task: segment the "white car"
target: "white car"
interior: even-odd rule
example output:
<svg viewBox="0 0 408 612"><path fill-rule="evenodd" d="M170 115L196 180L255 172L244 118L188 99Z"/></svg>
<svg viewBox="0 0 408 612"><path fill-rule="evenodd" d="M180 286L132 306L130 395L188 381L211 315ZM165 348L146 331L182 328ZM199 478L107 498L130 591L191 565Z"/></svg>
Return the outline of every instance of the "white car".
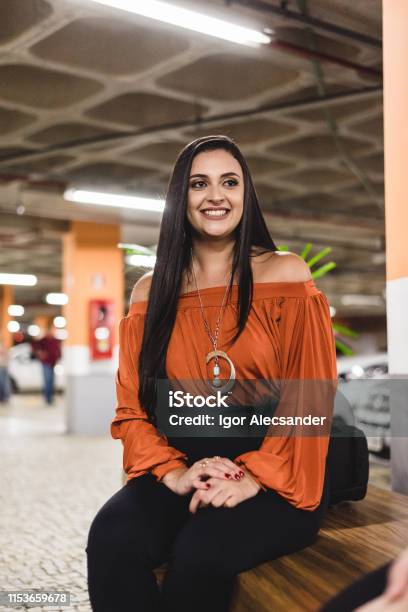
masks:
<svg viewBox="0 0 408 612"><path fill-rule="evenodd" d="M43 384L42 366L39 360L31 357L32 351L29 342L25 342L11 347L9 351L9 374L13 392L26 391L41 391ZM54 367L55 377L55 390L63 390L65 387L65 379L63 365L59 360Z"/></svg>
<svg viewBox="0 0 408 612"><path fill-rule="evenodd" d="M362 378L376 378L388 373L388 355L385 351L373 354L364 354L359 356L337 357L337 365L338 375L340 379L347 380Z"/></svg>

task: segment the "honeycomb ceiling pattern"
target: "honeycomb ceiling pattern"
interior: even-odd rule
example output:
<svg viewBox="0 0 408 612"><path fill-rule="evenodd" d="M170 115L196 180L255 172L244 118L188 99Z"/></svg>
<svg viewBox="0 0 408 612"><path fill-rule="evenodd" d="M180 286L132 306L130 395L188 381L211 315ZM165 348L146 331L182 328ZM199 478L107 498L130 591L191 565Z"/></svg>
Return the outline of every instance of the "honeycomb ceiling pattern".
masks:
<svg viewBox="0 0 408 612"><path fill-rule="evenodd" d="M61 290L61 236L72 219L121 223L123 240L151 246L158 240L160 214L77 205L64 201L62 194L67 185L163 197L176 156L189 141L202 135L221 133L233 137L247 158L262 209L274 241L298 253L309 240L316 250L331 245L337 268L319 282L334 306L343 314L384 314L384 192L381 69L381 47L369 41L306 25L293 17L272 11L282 4L276 0L264 0L264 10L246 7L244 2L178 0L178 4L262 30L268 28L274 31L273 46L253 49L102 6L87 0L2 0L0 7L0 241L0 270L37 273L40 282L34 290L16 290L16 298L35 309L41 303L44 291ZM312 17L381 40L381 5L379 0L309 0L307 7ZM363 307L341 305L340 297L344 293L373 295L373 304ZM143 270L126 268L127 292ZM297 1L287 2L287 9L300 15Z"/></svg>

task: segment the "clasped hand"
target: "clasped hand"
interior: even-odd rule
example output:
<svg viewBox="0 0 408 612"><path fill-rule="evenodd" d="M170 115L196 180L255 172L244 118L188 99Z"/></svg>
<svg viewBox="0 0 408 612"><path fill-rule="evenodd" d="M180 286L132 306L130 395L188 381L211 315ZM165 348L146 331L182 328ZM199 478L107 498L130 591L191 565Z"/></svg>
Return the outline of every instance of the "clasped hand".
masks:
<svg viewBox="0 0 408 612"><path fill-rule="evenodd" d="M215 507L232 507L243 501L256 495L260 488L259 484L255 481L246 469L236 465L232 460L219 456L203 459L194 463L190 468L179 468L166 475L163 479L164 483L176 493L184 496L194 490L188 509L194 514L198 508L211 505Z"/></svg>

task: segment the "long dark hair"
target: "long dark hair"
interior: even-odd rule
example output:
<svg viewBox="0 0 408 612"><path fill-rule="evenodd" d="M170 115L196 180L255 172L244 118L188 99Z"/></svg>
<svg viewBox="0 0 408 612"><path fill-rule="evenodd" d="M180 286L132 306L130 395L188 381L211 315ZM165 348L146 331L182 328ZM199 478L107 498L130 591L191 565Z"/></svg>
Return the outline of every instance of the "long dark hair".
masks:
<svg viewBox="0 0 408 612"><path fill-rule="evenodd" d="M228 288L227 301L230 296L236 270L238 270L238 330L230 342L234 343L244 329L250 311L253 295L253 278L250 260L252 247L261 247L266 251L278 251L277 247L270 236L260 208L256 193L246 161L233 139L223 135L212 135L196 139L183 148L177 158L167 189L165 206L162 219L154 269L152 277L145 321L143 338L139 356L139 401L152 423L156 423L155 409L157 398L157 389L158 379L167 379L165 365L168 346L176 317L178 300L182 285L183 275L191 270L191 248L192 244L191 227L187 217L189 178L193 159L199 152L223 149L227 151L239 162L242 169L244 182L244 197L242 217L235 231L232 272Z"/></svg>

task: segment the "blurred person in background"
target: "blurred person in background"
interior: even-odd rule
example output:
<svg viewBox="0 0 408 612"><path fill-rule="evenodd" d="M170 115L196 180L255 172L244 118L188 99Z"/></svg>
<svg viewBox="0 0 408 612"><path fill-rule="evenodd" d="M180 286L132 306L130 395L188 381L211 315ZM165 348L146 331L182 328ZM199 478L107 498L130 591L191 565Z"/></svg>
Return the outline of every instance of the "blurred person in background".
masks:
<svg viewBox="0 0 408 612"><path fill-rule="evenodd" d="M4 341L3 335L0 333L0 403L7 403L9 400L11 392L11 388L9 375L8 371L9 357L9 350Z"/></svg>
<svg viewBox="0 0 408 612"><path fill-rule="evenodd" d="M42 363L43 377L43 394L47 404L52 404L54 396L54 367L61 356L61 350L60 341L54 336L52 324L46 330L45 335L39 340L32 340L31 342L33 354Z"/></svg>

